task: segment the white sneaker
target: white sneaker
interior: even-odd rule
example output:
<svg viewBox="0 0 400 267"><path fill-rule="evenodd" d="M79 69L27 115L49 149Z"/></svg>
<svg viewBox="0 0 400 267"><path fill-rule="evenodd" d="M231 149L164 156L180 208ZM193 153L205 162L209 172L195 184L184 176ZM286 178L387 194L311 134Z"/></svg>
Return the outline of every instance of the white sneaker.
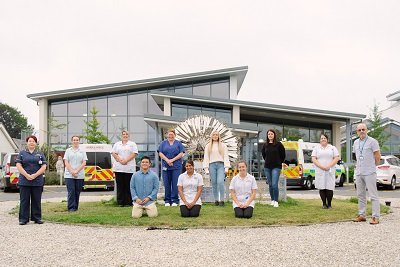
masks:
<svg viewBox="0 0 400 267"><path fill-rule="evenodd" d="M274 206L275 201L271 201L269 205Z"/></svg>
<svg viewBox="0 0 400 267"><path fill-rule="evenodd" d="M172 206L178 206L178 204L176 203L172 203Z"/></svg>
<svg viewBox="0 0 400 267"><path fill-rule="evenodd" d="M170 203L165 203L166 208L167 207L171 206Z"/></svg>
<svg viewBox="0 0 400 267"><path fill-rule="evenodd" d="M275 201L273 206L275 207L279 207L279 205L277 201Z"/></svg>

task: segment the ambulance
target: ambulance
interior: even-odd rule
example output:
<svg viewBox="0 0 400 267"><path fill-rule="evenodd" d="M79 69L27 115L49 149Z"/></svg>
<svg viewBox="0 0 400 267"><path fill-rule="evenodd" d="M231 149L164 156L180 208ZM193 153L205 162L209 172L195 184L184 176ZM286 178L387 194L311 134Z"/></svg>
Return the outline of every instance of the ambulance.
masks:
<svg viewBox="0 0 400 267"><path fill-rule="evenodd" d="M16 166L16 162L15 161L18 155L18 153L9 153L4 157L3 162L1 169L0 188L4 190L4 192L9 192L14 189L18 189L18 181L19 173Z"/></svg>
<svg viewBox="0 0 400 267"><path fill-rule="evenodd" d="M283 141L282 143L285 149L286 155L285 162L284 160L285 165L283 169L283 173L286 177L286 181L287 186L300 186L306 189L311 189L315 187L315 165L313 164L311 155L314 148L320 144L300 141ZM346 174L345 169L343 165L343 161L340 159L336 165L335 177L335 181L336 185L342 187L343 183L346 179Z"/></svg>
<svg viewBox="0 0 400 267"><path fill-rule="evenodd" d="M85 150L88 158L84 171L85 172L84 185L83 189L96 188L111 190L114 190L114 174L112 168L114 161L111 155L112 149L112 144L80 144L78 148Z"/></svg>

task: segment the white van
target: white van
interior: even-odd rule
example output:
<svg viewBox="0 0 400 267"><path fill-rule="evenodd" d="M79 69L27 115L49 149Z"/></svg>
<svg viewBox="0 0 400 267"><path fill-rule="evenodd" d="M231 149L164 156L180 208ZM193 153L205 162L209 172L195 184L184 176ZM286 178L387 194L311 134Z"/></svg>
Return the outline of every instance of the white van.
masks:
<svg viewBox="0 0 400 267"><path fill-rule="evenodd" d="M2 175L0 177L0 188L4 190L4 192L9 192L13 189L18 189L18 181L19 173L16 166L16 162L15 161L19 153L7 153L4 158L1 167L1 171Z"/></svg>
<svg viewBox="0 0 400 267"><path fill-rule="evenodd" d="M286 155L284 163L288 166L283 169L284 176L286 176L287 186L300 186L306 189L310 189L314 188L315 182L315 165L313 164L311 155L313 150L320 143L314 143L299 141L284 141L282 143L285 149ZM335 178L336 185L342 187L344 182L346 179L346 174L345 169L343 165L343 161L339 160L338 164L336 164L336 173L335 171L336 180Z"/></svg>
<svg viewBox="0 0 400 267"><path fill-rule="evenodd" d="M112 145L110 144L80 144L78 148L85 150L88 158L85 169L84 170L85 174L84 183L84 189L95 188L99 188L111 190L114 190L114 174L112 169L113 163L113 158L111 157Z"/></svg>

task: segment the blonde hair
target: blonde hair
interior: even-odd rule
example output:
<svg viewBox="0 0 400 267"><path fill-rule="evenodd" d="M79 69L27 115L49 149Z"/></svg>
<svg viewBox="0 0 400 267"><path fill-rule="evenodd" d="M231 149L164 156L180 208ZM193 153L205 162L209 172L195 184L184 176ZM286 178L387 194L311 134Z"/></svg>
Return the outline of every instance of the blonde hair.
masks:
<svg viewBox="0 0 400 267"><path fill-rule="evenodd" d="M170 132L172 132L175 136L176 134L176 133L175 129L171 128L172 129L168 129L167 134Z"/></svg>
<svg viewBox="0 0 400 267"><path fill-rule="evenodd" d="M122 130L121 135L124 133L126 133L130 138L130 133L126 130Z"/></svg>
<svg viewBox="0 0 400 267"><path fill-rule="evenodd" d="M223 152L222 144L220 138L221 140L220 135L221 134L217 131L213 131L210 136L210 141L208 149L208 151L207 151L209 155L211 154L213 142L213 134L216 133L218 134L218 151L221 156L223 156L224 153Z"/></svg>

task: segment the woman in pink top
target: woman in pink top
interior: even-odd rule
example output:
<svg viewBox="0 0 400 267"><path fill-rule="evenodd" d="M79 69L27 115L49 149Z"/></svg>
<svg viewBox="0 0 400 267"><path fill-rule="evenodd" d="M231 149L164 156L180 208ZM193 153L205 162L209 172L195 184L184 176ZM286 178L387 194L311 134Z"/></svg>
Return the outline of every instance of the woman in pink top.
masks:
<svg viewBox="0 0 400 267"><path fill-rule="evenodd" d="M220 141L220 135L218 131L214 131L210 137L210 143L206 145L204 153L203 167L207 173L205 174L210 174L212 185L213 193L215 201L215 206L224 206L224 179L227 172L230 167L230 163L228 153L227 146Z"/></svg>

